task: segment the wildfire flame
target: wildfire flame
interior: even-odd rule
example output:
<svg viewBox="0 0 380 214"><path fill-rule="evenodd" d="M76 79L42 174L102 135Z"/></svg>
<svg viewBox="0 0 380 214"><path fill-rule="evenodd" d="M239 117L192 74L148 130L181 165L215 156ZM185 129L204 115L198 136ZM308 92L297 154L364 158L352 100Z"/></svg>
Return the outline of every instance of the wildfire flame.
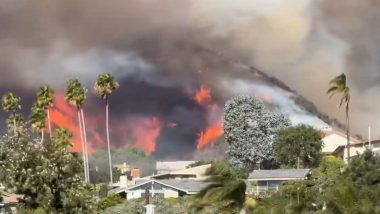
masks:
<svg viewBox="0 0 380 214"><path fill-rule="evenodd" d="M156 140L160 133L162 125L161 121L156 117L151 117L153 118L144 118L137 120L134 125L130 127L132 133L135 141L135 145L139 147L144 149L146 153L150 154L155 151L156 145Z"/></svg>
<svg viewBox="0 0 380 214"><path fill-rule="evenodd" d="M198 134L197 147L198 150L202 149L206 146L214 143L223 133L223 128L221 124L221 120L222 116L219 105L215 104L212 97L211 88L204 85L201 85L194 95L192 99L199 104L207 109L208 121L209 125L205 130Z"/></svg>
<svg viewBox="0 0 380 214"><path fill-rule="evenodd" d="M201 85L197 91L195 93L193 97L193 100L197 102L198 104L202 106L206 106L210 105L213 101L212 102L211 89L203 85Z"/></svg>
<svg viewBox="0 0 380 214"><path fill-rule="evenodd" d="M197 145L197 149L203 149L206 145L211 144L217 140L223 133L223 127L219 124L214 124L210 126L205 130L206 131L200 133Z"/></svg>
<svg viewBox="0 0 380 214"><path fill-rule="evenodd" d="M138 118L128 119L122 122L116 123L114 122L110 123L110 129L111 137L114 137L111 143L111 147L115 145L115 143L120 146L120 140L118 142L117 139L126 140L123 144L132 144L140 148L144 149L146 153L150 154L155 151L156 140L160 133L162 124L158 117L139 117ZM70 131L73 135L72 143L73 145L72 151L77 152L82 152L82 145L79 128L77 110L66 102L62 92L56 92L54 96L54 106L50 110L51 120L53 127L61 127ZM104 133L99 133L98 130L104 130L104 116L101 114L96 116L87 114L85 116L86 129L88 138L89 152L90 154L94 149L94 147L99 148L107 146L104 139Z"/></svg>
<svg viewBox="0 0 380 214"><path fill-rule="evenodd" d="M82 146L79 127L78 122L77 110L66 102L62 93L58 92L54 94L54 106L50 110L51 122L54 127L61 127L66 129L72 133L73 137L72 142L73 146L72 150L75 152L81 152L82 150ZM92 151L92 147L90 145L89 152Z"/></svg>

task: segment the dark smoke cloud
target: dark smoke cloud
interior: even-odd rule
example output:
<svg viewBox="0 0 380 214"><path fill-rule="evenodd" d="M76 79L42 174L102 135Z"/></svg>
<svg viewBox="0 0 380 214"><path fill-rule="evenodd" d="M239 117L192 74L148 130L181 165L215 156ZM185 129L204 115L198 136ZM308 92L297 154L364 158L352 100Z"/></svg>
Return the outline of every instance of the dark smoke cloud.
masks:
<svg viewBox="0 0 380 214"><path fill-rule="evenodd" d="M297 116L298 107L288 110L294 104L266 87L262 87L247 70L229 65L219 57L224 56L244 64L253 65L279 78L316 103L321 110L343 119L343 114L338 113L334 102L324 98L328 80L342 72L348 72L353 92L353 125L356 132L364 133L363 128L368 123L380 127L375 116L379 116L371 104L378 89L376 85L379 77L378 68L378 16L378 2L368 0L360 1L360 5L354 0L344 1L264 0L202 0L188 1L166 0L162 1L146 0L124 1L120 0L102 1L78 0L54 1L2 0L0 10L0 53L1 93L16 87L24 97L29 97L29 91L37 89L42 83L49 83L58 89L63 88L67 79L77 77L90 89L97 75L105 71L112 72L121 83L121 87L112 98L112 120L118 120L133 115L157 115L164 120L177 121L184 125L176 132L164 129L158 140L157 155L162 156L179 148L183 151L194 149L196 132L206 127L205 111L194 104L188 96L202 83L212 87L217 102L221 104L231 96L253 90L272 93L284 110ZM87 105L89 113L97 112L102 105L95 97L90 98ZM208 50L217 53L211 55Z"/></svg>

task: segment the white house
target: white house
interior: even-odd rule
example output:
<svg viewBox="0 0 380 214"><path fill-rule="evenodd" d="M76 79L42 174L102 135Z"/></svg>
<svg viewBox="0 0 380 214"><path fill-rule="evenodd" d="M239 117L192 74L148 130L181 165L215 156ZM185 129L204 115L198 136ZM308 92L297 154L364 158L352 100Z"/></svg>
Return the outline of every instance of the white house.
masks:
<svg viewBox="0 0 380 214"><path fill-rule="evenodd" d="M179 180L171 179L169 180L153 180L143 181L133 186L126 188L119 188L111 190L109 193L125 194L127 200L139 198L143 198L147 188L152 197L172 198L176 198L187 195L192 195L196 194L201 190L212 183L204 181L196 180Z"/></svg>
<svg viewBox="0 0 380 214"><path fill-rule="evenodd" d="M259 195L263 192L265 194L269 192L278 191L280 186L285 182L289 181L298 180L307 180L310 175L310 169L276 169L272 170L255 170L249 174L247 181L255 183L252 186L252 191L255 195Z"/></svg>
<svg viewBox="0 0 380 214"><path fill-rule="evenodd" d="M345 150L345 149L347 142L347 135L341 131L335 130L329 127L325 127L321 131L323 134L322 142L323 140L322 154L329 155L333 155L341 157L345 160L347 160L347 155L342 153L341 150ZM363 143L363 141L351 136L350 139L350 144L353 145L357 145ZM356 150L354 149L350 149L351 154L350 155L350 156L356 154Z"/></svg>

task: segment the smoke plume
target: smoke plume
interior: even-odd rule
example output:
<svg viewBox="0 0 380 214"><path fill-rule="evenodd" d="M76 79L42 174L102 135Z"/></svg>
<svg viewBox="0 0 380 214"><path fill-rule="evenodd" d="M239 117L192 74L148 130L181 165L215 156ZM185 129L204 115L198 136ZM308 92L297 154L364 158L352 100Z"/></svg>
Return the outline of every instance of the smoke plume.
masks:
<svg viewBox="0 0 380 214"><path fill-rule="evenodd" d="M110 72L116 77L122 87L111 96L110 105L111 144L115 149L126 144L134 144L159 157L177 157L184 158L200 145L200 136L214 139L214 132L220 135L217 114L227 99L238 94L247 94L259 97L289 115L294 123L306 123L323 127L323 122L290 99L295 95L261 80L260 74L253 74L246 65L252 65L280 79L300 94L314 102L319 109L343 121L344 113L336 108L336 100L329 101L325 94L330 79L341 72L347 73L352 91L352 125L355 133L365 133L365 129L370 123L375 131L380 131L375 96L378 91L379 68L379 2L371 0L339 0L334 2L323 0L200 0L188 1L166 0L162 1L146 0L121 1L79 0L54 1L2 0L0 10L0 55L1 91L15 90L24 98L26 107L31 104L32 91L46 83L52 85L56 91L63 92L68 78L79 78L90 91L97 75L103 72ZM104 108L103 102L90 92L85 107L92 148L104 147ZM212 105L217 106L218 110L212 110Z"/></svg>

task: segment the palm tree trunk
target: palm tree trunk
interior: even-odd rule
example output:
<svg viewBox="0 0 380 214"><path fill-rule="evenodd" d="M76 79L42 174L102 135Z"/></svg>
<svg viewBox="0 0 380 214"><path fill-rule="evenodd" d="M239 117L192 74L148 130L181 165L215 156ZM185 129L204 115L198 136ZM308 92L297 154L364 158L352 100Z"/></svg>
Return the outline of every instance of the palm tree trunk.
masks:
<svg viewBox="0 0 380 214"><path fill-rule="evenodd" d="M13 121L14 125L13 123L14 127L14 136L18 135L17 134L16 119L16 114L14 110L13 113Z"/></svg>
<svg viewBox="0 0 380 214"><path fill-rule="evenodd" d="M47 109L47 114L48 120L48 124L49 134L51 138L52 136L52 131L51 124L50 115L50 111L48 107Z"/></svg>
<svg viewBox="0 0 380 214"><path fill-rule="evenodd" d="M112 160L110 148L110 144L109 129L109 109L108 96L106 99L106 134L107 140L108 158L109 164L110 180L110 184L112 187L113 183L113 179L112 164Z"/></svg>
<svg viewBox="0 0 380 214"><path fill-rule="evenodd" d="M83 110L83 108L81 108L80 111L81 111L83 132L84 140L85 151L86 165L87 177L88 181L90 181L89 170L89 166L88 153L88 149L87 138L85 122Z"/></svg>
<svg viewBox="0 0 380 214"><path fill-rule="evenodd" d="M78 115L78 119L80 131L81 140L82 144L82 150L83 162L84 170L85 182L87 182L87 170L86 163L85 148L84 144L83 133L81 119L80 109L78 107L77 111Z"/></svg>
<svg viewBox="0 0 380 214"><path fill-rule="evenodd" d="M347 133L347 162L351 161L350 160L350 127L349 112L349 103L347 103L346 106L346 117Z"/></svg>

